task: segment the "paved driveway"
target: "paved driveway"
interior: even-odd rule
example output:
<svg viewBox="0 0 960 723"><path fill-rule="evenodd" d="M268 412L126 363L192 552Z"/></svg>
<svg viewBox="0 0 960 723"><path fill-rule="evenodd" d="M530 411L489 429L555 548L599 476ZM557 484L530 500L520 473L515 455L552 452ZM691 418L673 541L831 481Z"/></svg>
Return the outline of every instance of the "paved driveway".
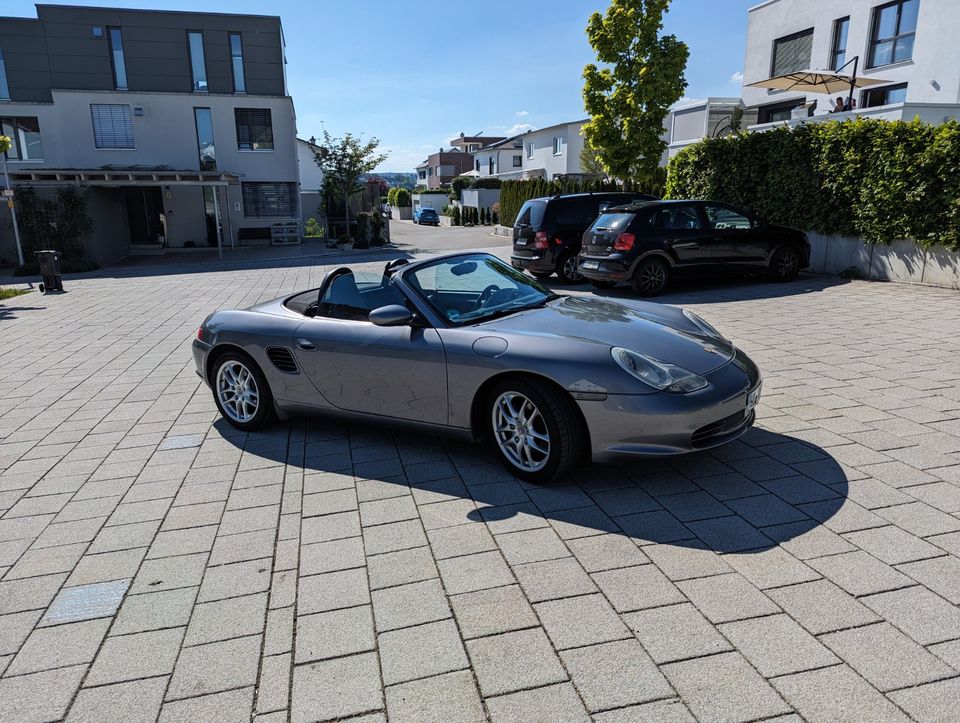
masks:
<svg viewBox="0 0 960 723"><path fill-rule="evenodd" d="M65 296L28 295L0 303L0 706L4 720L301 720L349 718L405 720L749 720L797 713L809 720L953 719L960 697L960 294L903 285L806 278L782 287L756 283L682 288L662 301L687 304L746 348L766 373L759 426L738 444L677 461L582 469L555 487L532 487L513 480L482 449L373 428L302 419L249 437L224 426L192 369L188 344L201 318L216 307L246 305L318 282L322 267L288 267L70 281Z"/></svg>

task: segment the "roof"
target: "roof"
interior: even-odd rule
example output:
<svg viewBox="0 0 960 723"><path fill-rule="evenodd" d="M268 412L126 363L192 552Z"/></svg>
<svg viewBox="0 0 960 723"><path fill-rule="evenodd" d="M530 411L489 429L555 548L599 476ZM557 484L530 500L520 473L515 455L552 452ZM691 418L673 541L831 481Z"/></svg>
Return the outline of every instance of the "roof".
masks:
<svg viewBox="0 0 960 723"><path fill-rule="evenodd" d="M558 198L602 197L610 196L614 195L618 196L629 195L651 195L640 192L624 191L599 191L595 192L586 192L563 194L559 194L552 196L546 196L530 199L536 201L547 201ZM626 207L627 204L616 208ZM655 201L660 201L651 197Z"/></svg>
<svg viewBox="0 0 960 723"><path fill-rule="evenodd" d="M480 148L478 152L482 152L490 150L493 150L513 144L513 148L522 149L523 145L521 140L519 140L523 134L521 134L502 139L499 141Z"/></svg>
<svg viewBox="0 0 960 723"><path fill-rule="evenodd" d="M546 131L550 131L560 127L585 123L589 121L589 117L584 119L559 123L537 129L532 129L521 135L526 135L532 133L538 133Z"/></svg>

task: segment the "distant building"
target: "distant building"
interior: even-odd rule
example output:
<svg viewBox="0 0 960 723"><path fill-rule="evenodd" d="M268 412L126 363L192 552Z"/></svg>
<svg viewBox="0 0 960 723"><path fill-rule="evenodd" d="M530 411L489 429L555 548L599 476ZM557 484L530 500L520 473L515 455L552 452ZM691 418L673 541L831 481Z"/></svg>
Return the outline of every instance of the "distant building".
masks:
<svg viewBox="0 0 960 723"><path fill-rule="evenodd" d="M418 185L433 189L449 184L456 177L471 170L473 166L473 157L469 153L456 149L445 150L441 149L436 153L432 154L422 163L416 167Z"/></svg>
<svg viewBox="0 0 960 723"><path fill-rule="evenodd" d="M523 161L523 142L524 134L500 140L484 146L474 153L474 169L481 177L494 176L504 179L522 175Z"/></svg>

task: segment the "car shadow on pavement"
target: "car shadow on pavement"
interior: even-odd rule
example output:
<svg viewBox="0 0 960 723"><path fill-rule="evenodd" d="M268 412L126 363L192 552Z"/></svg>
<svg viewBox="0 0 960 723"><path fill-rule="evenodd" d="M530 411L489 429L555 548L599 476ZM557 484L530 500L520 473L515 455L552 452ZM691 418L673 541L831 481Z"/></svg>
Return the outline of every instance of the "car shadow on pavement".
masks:
<svg viewBox="0 0 960 723"><path fill-rule="evenodd" d="M222 435L246 453L304 470L304 518L344 512L342 494L324 498L325 492L356 487L361 525L384 524L412 519L412 505L397 505L397 516L384 512L386 500L410 494L426 532L483 521L495 535L552 527L560 538L567 541L606 533L629 538L641 546L656 543L721 553L756 553L796 540L828 523L846 502L848 488L846 473L827 451L802 439L754 428L741 439L719 448L670 459L640 460L621 465L584 465L548 486L520 482L496 461L495 452L487 447L437 439L371 426L313 418L277 424L264 431L247 434L232 429L221 419L215 425ZM543 535L531 535L531 544L540 544ZM327 508L324 501L335 497L337 505ZM813 544L830 544L824 538Z"/></svg>

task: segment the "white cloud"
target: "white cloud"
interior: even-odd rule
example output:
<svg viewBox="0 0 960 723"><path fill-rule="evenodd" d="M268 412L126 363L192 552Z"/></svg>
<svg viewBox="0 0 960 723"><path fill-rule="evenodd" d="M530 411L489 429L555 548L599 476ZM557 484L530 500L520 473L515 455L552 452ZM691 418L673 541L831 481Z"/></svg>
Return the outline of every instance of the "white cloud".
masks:
<svg viewBox="0 0 960 723"><path fill-rule="evenodd" d="M521 110L516 112L516 116L519 117L525 117L529 115L529 111L525 110Z"/></svg>
<svg viewBox="0 0 960 723"><path fill-rule="evenodd" d="M742 84L744 76L741 71L737 71L730 76L729 81L730 83L740 85L738 84Z"/></svg>
<svg viewBox="0 0 960 723"><path fill-rule="evenodd" d="M489 128L489 131L498 135L503 135L508 137L521 134L531 130L537 130L535 125L528 123L517 123L511 126L493 126Z"/></svg>

